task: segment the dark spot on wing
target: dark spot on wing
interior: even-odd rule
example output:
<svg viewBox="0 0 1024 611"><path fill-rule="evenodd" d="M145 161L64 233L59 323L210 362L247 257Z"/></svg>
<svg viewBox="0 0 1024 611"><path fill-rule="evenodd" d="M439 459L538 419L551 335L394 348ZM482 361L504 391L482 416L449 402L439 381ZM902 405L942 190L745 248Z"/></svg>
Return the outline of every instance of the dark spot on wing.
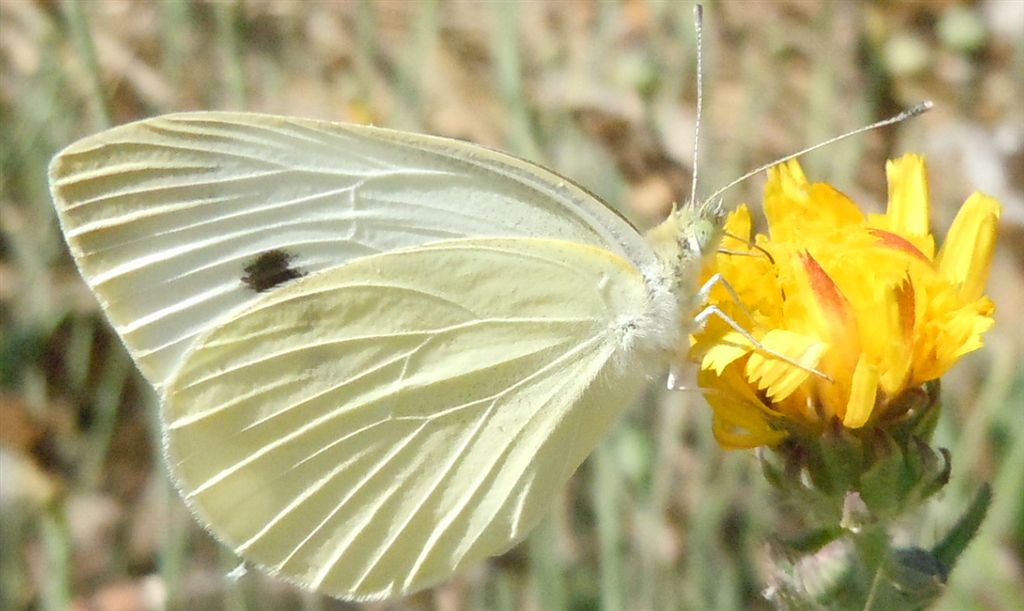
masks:
<svg viewBox="0 0 1024 611"><path fill-rule="evenodd" d="M291 266L293 256L284 250L276 249L262 253L251 261L244 269L245 274L242 278L242 283L257 292L264 292L289 281L306 275L305 272Z"/></svg>

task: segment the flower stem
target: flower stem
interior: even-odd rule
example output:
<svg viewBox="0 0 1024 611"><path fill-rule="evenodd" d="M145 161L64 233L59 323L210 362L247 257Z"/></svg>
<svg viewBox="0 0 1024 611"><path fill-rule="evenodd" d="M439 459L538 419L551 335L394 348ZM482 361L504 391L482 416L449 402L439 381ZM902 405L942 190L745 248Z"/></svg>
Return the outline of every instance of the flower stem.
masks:
<svg viewBox="0 0 1024 611"><path fill-rule="evenodd" d="M873 611L877 595L879 584L881 583L882 573L882 567L880 566L876 568L864 606L862 611Z"/></svg>
<svg viewBox="0 0 1024 611"><path fill-rule="evenodd" d="M888 531L884 524L865 526L861 532L854 535L853 539L858 558L862 566L861 580L862 586L860 591L865 593L864 603L861 609L865 611L875 611L881 607L877 607L879 600L879 591L885 569L885 564L889 554Z"/></svg>

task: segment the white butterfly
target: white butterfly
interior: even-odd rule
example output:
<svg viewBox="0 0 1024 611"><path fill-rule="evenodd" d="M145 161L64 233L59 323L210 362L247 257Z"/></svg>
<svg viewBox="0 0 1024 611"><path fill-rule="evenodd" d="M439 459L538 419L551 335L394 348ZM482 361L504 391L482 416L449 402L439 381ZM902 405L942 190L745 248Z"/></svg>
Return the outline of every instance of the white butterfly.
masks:
<svg viewBox="0 0 1024 611"><path fill-rule="evenodd" d="M649 381L679 355L697 298L695 283L701 258L716 245L722 212L714 205L684 207L645 237L590 193L544 168L464 142L375 128L265 115L204 112L164 116L112 129L75 143L54 158L49 176L62 228L79 268L137 363L159 394L166 460L181 494L201 523L242 557L294 583L342 598L369 600L413 592L446 579L462 567L510 548L538 522L550 500Z"/></svg>

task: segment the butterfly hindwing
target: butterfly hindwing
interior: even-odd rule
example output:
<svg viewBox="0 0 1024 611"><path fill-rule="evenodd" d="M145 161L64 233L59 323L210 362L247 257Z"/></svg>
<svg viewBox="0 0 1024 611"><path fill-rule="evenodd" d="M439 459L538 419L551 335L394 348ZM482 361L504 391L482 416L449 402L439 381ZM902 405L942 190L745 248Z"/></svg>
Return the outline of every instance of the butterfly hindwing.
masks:
<svg viewBox="0 0 1024 611"><path fill-rule="evenodd" d="M650 309L648 290L636 268L616 254L587 245L540 239L452 240L368 257L305 276L270 292L201 337L169 384L163 409L168 463L186 502L215 534L244 557L299 584L345 598L372 599L416 590L447 578L461 566L504 551L527 533L564 483L647 381L645 351L628 336Z"/></svg>

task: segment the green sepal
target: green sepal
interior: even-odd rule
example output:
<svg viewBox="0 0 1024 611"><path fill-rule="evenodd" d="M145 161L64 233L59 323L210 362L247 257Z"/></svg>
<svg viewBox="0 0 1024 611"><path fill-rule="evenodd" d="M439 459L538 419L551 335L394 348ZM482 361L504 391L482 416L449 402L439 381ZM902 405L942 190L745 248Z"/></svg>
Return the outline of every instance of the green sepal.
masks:
<svg viewBox="0 0 1024 611"><path fill-rule="evenodd" d="M948 481L951 471L951 457L949 451L944 448L933 449L924 441L914 436L909 442L906 452L908 466L913 485L906 495L906 504L908 508L921 503L943 488Z"/></svg>
<svg viewBox="0 0 1024 611"><path fill-rule="evenodd" d="M778 456L775 452L759 452L758 456L763 475L768 483L774 488L781 490L786 490L789 486L789 478L787 478L784 468L777 464L773 457Z"/></svg>
<svg viewBox="0 0 1024 611"><path fill-rule="evenodd" d="M984 483L979 489L974 498L964 513L946 536L933 547L931 552L942 565L947 572L951 571L959 557L976 534L988 511L992 498L992 490L990 484Z"/></svg>
<svg viewBox="0 0 1024 611"><path fill-rule="evenodd" d="M762 468L766 478L779 493L781 500L795 508L803 519L801 527L812 528L831 528L839 524L845 491L832 492L834 478L828 469L827 462L817 440L810 441L792 438L761 458Z"/></svg>
<svg viewBox="0 0 1024 611"><path fill-rule="evenodd" d="M864 455L863 442L840 426L836 429L822 436L819 444L821 461L821 468L825 470L824 476L830 483L829 489L822 491L832 495L843 495L849 490L854 488L864 467L863 463Z"/></svg>
<svg viewBox="0 0 1024 611"><path fill-rule="evenodd" d="M777 545L789 554L803 555L818 552L821 548L845 535L846 531L842 528L832 527L827 527L809 530L792 537L777 541Z"/></svg>
<svg viewBox="0 0 1024 611"><path fill-rule="evenodd" d="M903 454L893 438L883 431L877 431L870 443L870 465L861 475L859 490L862 499L872 513L878 517L888 517L897 515L902 507L903 495L909 486L908 473Z"/></svg>
<svg viewBox="0 0 1024 611"><path fill-rule="evenodd" d="M897 609L910 611L928 608L943 592L948 573L942 563L937 560L933 554L921 548L911 547L892 551L881 569L882 575L878 576L877 585L870 599L870 609Z"/></svg>
<svg viewBox="0 0 1024 611"><path fill-rule="evenodd" d="M887 408L887 421L883 427L899 440L917 437L926 441L931 439L938 421L941 410L940 393L941 386L938 380L933 380L921 386L907 390L891 400Z"/></svg>

